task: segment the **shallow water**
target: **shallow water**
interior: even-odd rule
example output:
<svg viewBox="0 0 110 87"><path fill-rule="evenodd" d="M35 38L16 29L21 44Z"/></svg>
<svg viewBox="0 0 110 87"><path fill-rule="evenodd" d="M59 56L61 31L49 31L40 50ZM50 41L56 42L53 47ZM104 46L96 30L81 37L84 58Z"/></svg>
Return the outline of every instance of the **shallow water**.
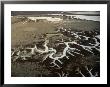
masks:
<svg viewBox="0 0 110 87"><path fill-rule="evenodd" d="M78 18L83 19L96 21L100 21L100 16L92 16L80 15L72 15L76 17L74 18Z"/></svg>

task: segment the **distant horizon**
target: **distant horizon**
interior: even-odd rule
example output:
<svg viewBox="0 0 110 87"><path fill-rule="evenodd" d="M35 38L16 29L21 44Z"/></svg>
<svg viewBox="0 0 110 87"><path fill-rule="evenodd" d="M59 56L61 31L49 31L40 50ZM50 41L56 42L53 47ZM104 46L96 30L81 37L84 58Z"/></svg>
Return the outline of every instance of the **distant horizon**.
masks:
<svg viewBox="0 0 110 87"><path fill-rule="evenodd" d="M77 15L89 15L96 16L100 16L100 11L11 11L11 16L22 15L39 15L43 14L41 15L46 14L63 14L74 15L72 14Z"/></svg>

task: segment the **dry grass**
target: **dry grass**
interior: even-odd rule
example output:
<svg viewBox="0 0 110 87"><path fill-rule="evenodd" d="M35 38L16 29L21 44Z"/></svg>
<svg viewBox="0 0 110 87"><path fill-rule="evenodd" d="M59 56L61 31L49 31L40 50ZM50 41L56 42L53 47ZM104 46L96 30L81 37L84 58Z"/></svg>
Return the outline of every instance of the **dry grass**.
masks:
<svg viewBox="0 0 110 87"><path fill-rule="evenodd" d="M71 28L73 30L87 30L100 29L100 24L99 22L89 21L77 19L67 21L67 20L64 21L57 24L51 23L46 21L32 22L33 21L24 23L24 21L28 20L26 18L22 18L12 17L12 21L11 30L12 34L11 32L11 39L12 47L19 45L22 45L20 44L24 45L29 44L38 40L39 36L40 36L45 33L51 33L55 32L56 27L62 27L60 26L67 28Z"/></svg>
<svg viewBox="0 0 110 87"><path fill-rule="evenodd" d="M14 47L14 46L22 44L23 45L31 43L38 40L38 39L41 34L54 32L55 30L55 25L51 24L53 23L45 22L28 22L24 24L22 23L24 22L20 22L12 24L11 33L12 31L11 35L11 39L12 47Z"/></svg>
<svg viewBox="0 0 110 87"><path fill-rule="evenodd" d="M72 29L73 30L79 30L88 31L93 30L100 29L100 22L92 21L86 20L74 19L75 20L68 21L64 21L64 23L62 23L62 26L66 28L68 28L68 27Z"/></svg>

